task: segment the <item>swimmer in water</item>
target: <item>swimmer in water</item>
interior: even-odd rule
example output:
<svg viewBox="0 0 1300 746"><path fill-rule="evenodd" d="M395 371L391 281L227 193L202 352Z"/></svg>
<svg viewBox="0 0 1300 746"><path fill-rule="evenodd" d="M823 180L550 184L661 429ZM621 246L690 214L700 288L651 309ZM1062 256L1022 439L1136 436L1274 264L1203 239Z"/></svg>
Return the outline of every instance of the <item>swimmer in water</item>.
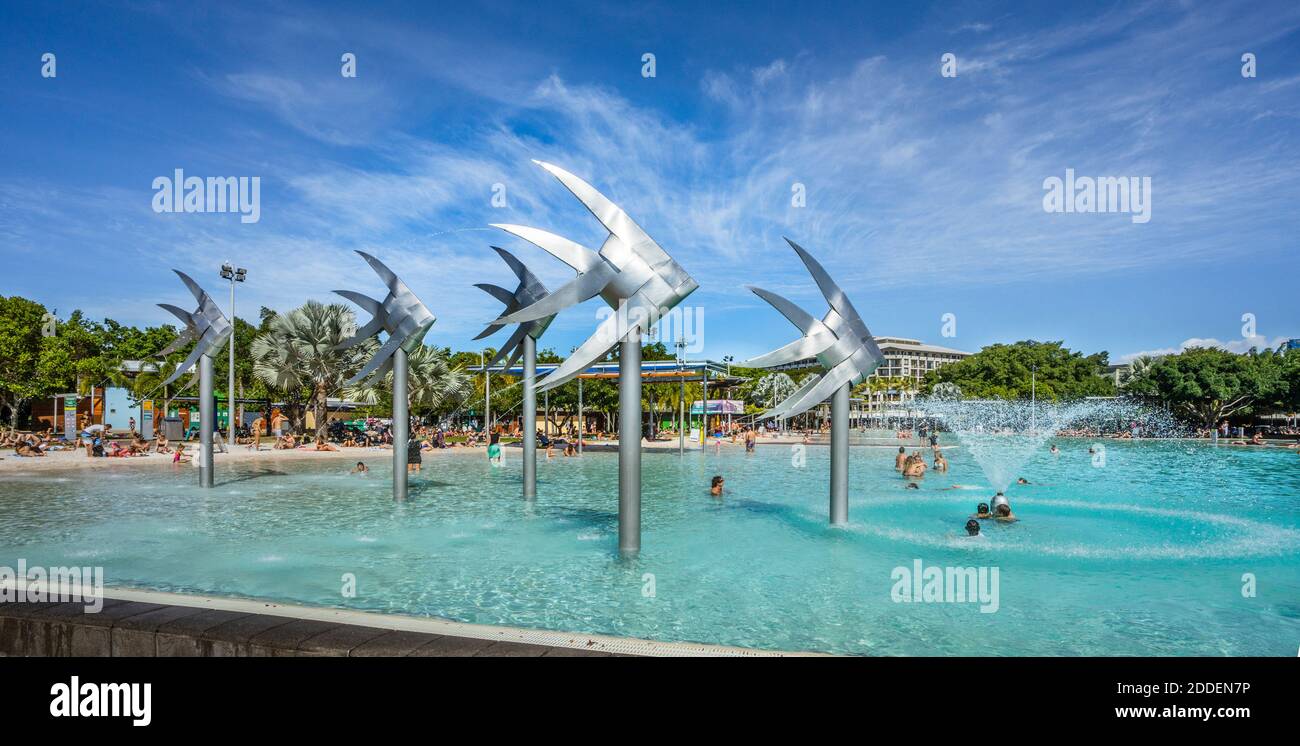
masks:
<svg viewBox="0 0 1300 746"><path fill-rule="evenodd" d="M368 467L362 462L359 461L351 471L350 474L363 474L369 471Z"/></svg>
<svg viewBox="0 0 1300 746"><path fill-rule="evenodd" d="M1020 485L1027 485L1031 484L1024 478L1022 477L1017 479L1017 484Z"/></svg>
<svg viewBox="0 0 1300 746"><path fill-rule="evenodd" d="M1018 520L1012 512L1008 503L1003 503L998 505L995 512L995 520L1006 523L1016 522Z"/></svg>
<svg viewBox="0 0 1300 746"><path fill-rule="evenodd" d="M499 433L493 432L490 436L490 441L487 450L488 459L490 464L499 466L502 462L502 454L501 447L499 443L500 437Z"/></svg>
<svg viewBox="0 0 1300 746"><path fill-rule="evenodd" d="M914 482L909 482L905 487L905 489L915 489L919 490L919 485Z"/></svg>
<svg viewBox="0 0 1300 746"><path fill-rule="evenodd" d="M976 537L980 535L980 525L978 521L974 519L970 519L966 523L965 527L967 532L968 537Z"/></svg>
<svg viewBox="0 0 1300 746"><path fill-rule="evenodd" d="M981 520L994 518L993 514L990 513L988 504L982 502L977 505L977 512L974 516L975 519L981 519Z"/></svg>
<svg viewBox="0 0 1300 746"><path fill-rule="evenodd" d="M906 451L905 447L900 446L895 461L895 470L902 472L907 460Z"/></svg>
<svg viewBox="0 0 1300 746"><path fill-rule="evenodd" d="M1053 444L1050 449L1050 453L1055 456L1055 455L1059 455L1059 449L1057 445Z"/></svg>
<svg viewBox="0 0 1300 746"><path fill-rule="evenodd" d="M716 475L711 479L710 494L714 497L720 497L722 496L725 479L720 475Z"/></svg>
<svg viewBox="0 0 1300 746"><path fill-rule="evenodd" d="M926 470L927 466L923 458L921 457L919 451L906 459L903 469L903 475L906 477L923 477Z"/></svg>
<svg viewBox="0 0 1300 746"><path fill-rule="evenodd" d="M948 469L948 463L946 459L941 453L936 451L934 455L934 469L938 472L946 472Z"/></svg>

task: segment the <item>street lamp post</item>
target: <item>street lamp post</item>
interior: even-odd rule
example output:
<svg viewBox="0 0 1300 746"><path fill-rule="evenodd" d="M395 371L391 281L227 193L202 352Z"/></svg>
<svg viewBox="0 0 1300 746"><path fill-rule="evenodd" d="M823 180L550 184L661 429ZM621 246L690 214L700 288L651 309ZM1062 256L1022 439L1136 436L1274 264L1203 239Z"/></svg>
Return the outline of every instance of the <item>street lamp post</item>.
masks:
<svg viewBox="0 0 1300 746"><path fill-rule="evenodd" d="M233 447L236 438L235 421L235 337L234 331L235 317L235 291L236 283L243 283L246 278L247 270L243 268L236 268L228 261L222 264L220 272L221 277L230 281L230 309L229 316L232 327L229 344L228 395L228 424L227 439Z"/></svg>

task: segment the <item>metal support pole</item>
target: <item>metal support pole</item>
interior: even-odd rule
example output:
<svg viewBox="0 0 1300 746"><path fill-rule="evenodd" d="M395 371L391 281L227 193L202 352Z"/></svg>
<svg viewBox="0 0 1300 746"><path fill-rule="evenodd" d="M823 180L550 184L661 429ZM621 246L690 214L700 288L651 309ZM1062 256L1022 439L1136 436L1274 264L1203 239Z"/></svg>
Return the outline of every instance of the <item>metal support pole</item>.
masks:
<svg viewBox="0 0 1300 746"><path fill-rule="evenodd" d="M213 370L213 362L211 356L206 354L199 357L200 436L199 441L199 467L200 487L210 488L214 485L213 462L213 432L215 425L215 408Z"/></svg>
<svg viewBox="0 0 1300 746"><path fill-rule="evenodd" d="M708 400L708 384L709 372L706 364L703 370L702 387L702 419L700 431L701 452L707 449Z"/></svg>
<svg viewBox="0 0 1300 746"><path fill-rule="evenodd" d="M585 428L585 422L583 413L582 384L582 379L578 378L578 452L581 456L583 449L583 439Z"/></svg>
<svg viewBox="0 0 1300 746"><path fill-rule="evenodd" d="M641 515L641 354L639 327L635 328L620 342L619 389L619 549L624 556L639 554L641 543L640 519Z"/></svg>
<svg viewBox="0 0 1300 746"><path fill-rule="evenodd" d="M679 409L679 455L684 455L685 437L686 426L687 428L685 401L686 390L685 375L683 370L682 378L680 382Z"/></svg>
<svg viewBox="0 0 1300 746"><path fill-rule="evenodd" d="M849 435L848 420L850 400L850 384L846 383L833 393L831 413L831 447L830 524L835 525L845 525L848 521L848 481Z"/></svg>
<svg viewBox="0 0 1300 746"><path fill-rule="evenodd" d="M230 319L232 324L229 343L228 372L228 401L227 438L232 449L237 441L235 425L235 346L236 342L235 327L235 281L233 273L230 282L231 287L230 300Z"/></svg>
<svg viewBox="0 0 1300 746"><path fill-rule="evenodd" d="M402 502L407 498L407 454L410 424L408 392L408 359L406 350L399 347L393 355L393 470L393 493L395 501Z"/></svg>
<svg viewBox="0 0 1300 746"><path fill-rule="evenodd" d="M523 367L524 371L523 386L522 423L523 447L523 496L528 500L536 497L536 450L537 446L536 429L536 341L529 335L523 335Z"/></svg>
<svg viewBox="0 0 1300 746"><path fill-rule="evenodd" d="M483 431L486 439L490 437L491 427L490 423L491 419L490 396L490 371L488 367L484 365L485 381L485 403L484 426Z"/></svg>

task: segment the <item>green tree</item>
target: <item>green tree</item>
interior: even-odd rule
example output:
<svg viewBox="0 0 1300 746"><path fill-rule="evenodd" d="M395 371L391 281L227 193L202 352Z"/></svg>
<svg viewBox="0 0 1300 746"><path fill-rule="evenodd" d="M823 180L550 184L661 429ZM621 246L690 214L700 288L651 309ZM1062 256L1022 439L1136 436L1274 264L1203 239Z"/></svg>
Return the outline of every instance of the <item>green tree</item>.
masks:
<svg viewBox="0 0 1300 746"><path fill-rule="evenodd" d="M412 411L424 410L443 411L471 394L474 389L470 375L460 368L451 366L449 350L421 345L408 355L408 393ZM347 399L372 404L380 400L381 384L376 381L366 381L346 389ZM391 402L393 379L391 371L382 380L382 388Z"/></svg>
<svg viewBox="0 0 1300 746"><path fill-rule="evenodd" d="M251 345L254 375L271 389L282 394L291 411L290 417L295 429L301 432L301 422L293 418L306 390L306 405L313 410L317 437L324 437L327 427L327 398L341 391L345 383L377 349L377 343L372 339L342 351L336 348L356 329L355 316L349 307L340 303L324 304L317 301L309 301L301 307L270 318L267 330L256 337Z"/></svg>
<svg viewBox="0 0 1300 746"><path fill-rule="evenodd" d="M62 383L58 362L65 364L69 356L68 345L55 337L42 334L48 320L47 310L43 305L19 296L5 297L0 295L0 407L8 407L11 428L18 428L20 410L33 399L55 393Z"/></svg>
<svg viewBox="0 0 1300 746"><path fill-rule="evenodd" d="M1213 427L1220 421L1233 415L1250 413L1254 405L1281 401L1287 394L1288 388L1285 378L1282 356L1273 353L1240 355L1216 348L1190 348L1178 354L1165 356L1152 363L1141 376L1132 380L1126 388L1128 392L1152 402L1168 405L1173 412L1204 427Z"/></svg>
<svg viewBox="0 0 1300 746"><path fill-rule="evenodd" d="M1065 348L1062 342L1041 342L1029 340L1010 344L993 344L960 361L927 372L921 387L922 392L930 393L935 385L941 383L954 383L967 398L1026 399L1031 397L1031 387L1036 389L1036 398L1046 400L1070 400L1090 396L1110 396L1115 394L1114 382L1104 375L1108 360L1106 351L1088 355Z"/></svg>

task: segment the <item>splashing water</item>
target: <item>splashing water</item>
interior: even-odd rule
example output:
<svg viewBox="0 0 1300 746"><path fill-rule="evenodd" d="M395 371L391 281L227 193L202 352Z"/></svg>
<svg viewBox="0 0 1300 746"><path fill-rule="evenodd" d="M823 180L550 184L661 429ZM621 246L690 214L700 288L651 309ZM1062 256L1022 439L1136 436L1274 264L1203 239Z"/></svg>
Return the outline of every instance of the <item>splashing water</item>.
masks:
<svg viewBox="0 0 1300 746"><path fill-rule="evenodd" d="M1020 470L1049 439L1059 434L1102 438L1126 434L1130 437L1177 437L1186 433L1166 412L1126 399L1088 399L1065 403L1016 400L967 400L936 397L917 401L925 417L934 418L955 434L976 461L993 488L1003 492L1020 474Z"/></svg>

